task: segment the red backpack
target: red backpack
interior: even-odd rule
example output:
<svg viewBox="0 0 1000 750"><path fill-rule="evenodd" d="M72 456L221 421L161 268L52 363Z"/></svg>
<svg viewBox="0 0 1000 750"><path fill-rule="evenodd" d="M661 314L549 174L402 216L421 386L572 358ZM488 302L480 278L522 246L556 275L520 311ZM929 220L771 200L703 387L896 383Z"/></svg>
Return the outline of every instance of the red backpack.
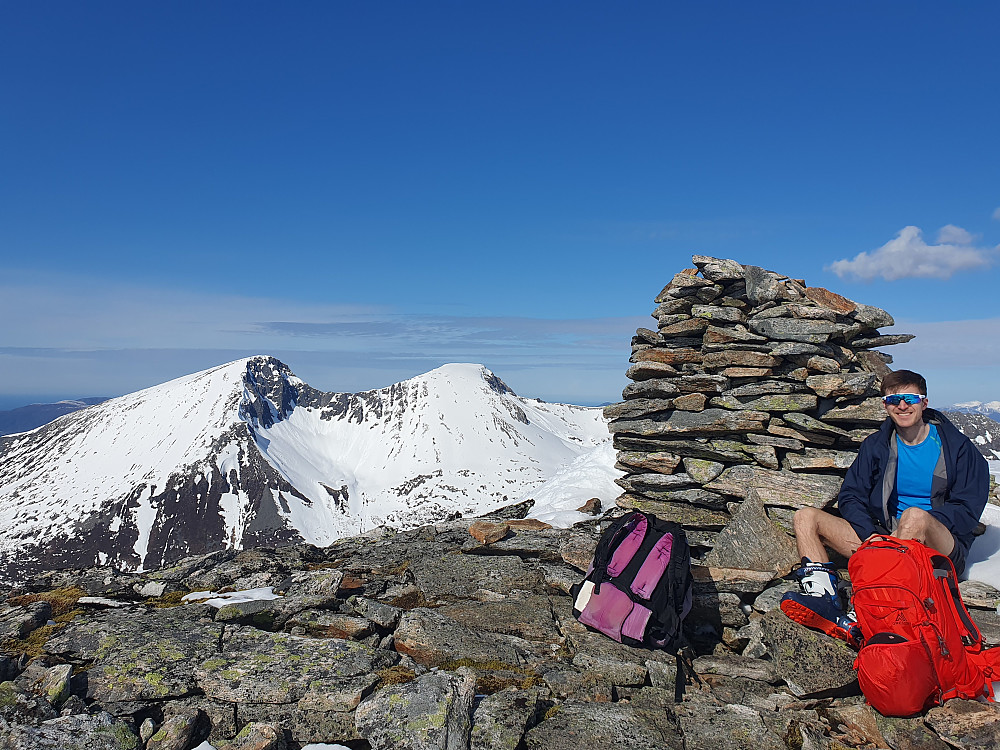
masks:
<svg viewBox="0 0 1000 750"><path fill-rule="evenodd" d="M854 664L862 691L868 703L886 716L910 716L955 697L970 699L994 698L994 674L1000 680L1000 649L984 649L980 632L961 599L954 565L948 557L916 541L879 536L866 541L849 560L848 569L852 584L854 609L865 640Z"/></svg>

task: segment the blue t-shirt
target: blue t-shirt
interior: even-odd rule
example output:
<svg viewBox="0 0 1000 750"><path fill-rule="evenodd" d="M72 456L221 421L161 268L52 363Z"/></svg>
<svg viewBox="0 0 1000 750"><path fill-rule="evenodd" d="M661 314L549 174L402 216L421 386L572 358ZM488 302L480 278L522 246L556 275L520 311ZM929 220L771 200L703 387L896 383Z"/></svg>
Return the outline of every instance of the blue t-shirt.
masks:
<svg viewBox="0 0 1000 750"><path fill-rule="evenodd" d="M896 435L898 455L896 485L898 498L897 519L908 507L915 507L930 511L932 506L930 499L933 473L942 451L942 444L935 425L930 424L928 436L918 445L907 445Z"/></svg>

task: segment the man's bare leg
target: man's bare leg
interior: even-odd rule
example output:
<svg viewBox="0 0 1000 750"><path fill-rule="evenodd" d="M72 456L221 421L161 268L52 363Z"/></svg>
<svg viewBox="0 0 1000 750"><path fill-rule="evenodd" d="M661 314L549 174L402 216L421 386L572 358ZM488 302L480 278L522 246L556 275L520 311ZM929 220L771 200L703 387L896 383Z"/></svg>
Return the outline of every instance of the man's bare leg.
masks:
<svg viewBox="0 0 1000 750"><path fill-rule="evenodd" d="M832 549L845 557L850 557L862 543L850 523L841 518L812 507L805 507L795 513L793 523L799 555L817 563L829 562L829 555L826 548Z"/></svg>
<svg viewBox="0 0 1000 750"><path fill-rule="evenodd" d="M912 539L920 542L932 548L945 555L950 555L954 548L954 538L950 531L939 521L927 511L917 508L908 508L902 513L896 530L893 535L900 539Z"/></svg>

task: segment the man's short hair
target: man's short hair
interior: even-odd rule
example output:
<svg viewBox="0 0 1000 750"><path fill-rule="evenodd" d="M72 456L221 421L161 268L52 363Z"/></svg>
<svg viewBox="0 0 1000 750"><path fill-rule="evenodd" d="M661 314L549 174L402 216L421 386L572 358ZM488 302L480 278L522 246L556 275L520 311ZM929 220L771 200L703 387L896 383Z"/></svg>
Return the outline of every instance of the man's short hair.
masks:
<svg viewBox="0 0 1000 750"><path fill-rule="evenodd" d="M891 391L897 391L906 386L915 386L918 393L925 396L927 395L927 386L925 378L918 373L908 370L902 369L891 372L883 377L881 384L881 395L885 395Z"/></svg>

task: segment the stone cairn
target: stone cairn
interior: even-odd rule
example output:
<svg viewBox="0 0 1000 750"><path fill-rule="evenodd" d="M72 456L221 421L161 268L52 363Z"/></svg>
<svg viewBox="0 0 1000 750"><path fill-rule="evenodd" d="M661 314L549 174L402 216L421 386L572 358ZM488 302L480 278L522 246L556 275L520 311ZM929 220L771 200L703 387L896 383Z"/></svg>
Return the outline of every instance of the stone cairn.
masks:
<svg viewBox="0 0 1000 750"><path fill-rule="evenodd" d="M806 506L825 508L834 504L845 471L856 456L858 446L886 417L879 396L879 384L893 358L872 348L910 341L912 334L882 335L878 328L895 324L887 311L850 300L825 289L760 268L696 254L693 268L678 273L655 299L657 330L639 328L634 338L623 401L604 408L619 456L616 467L626 475L617 481L624 490L616 504L672 519L684 525L694 552L707 565L777 572L795 563L794 545L788 535L793 510Z"/></svg>

